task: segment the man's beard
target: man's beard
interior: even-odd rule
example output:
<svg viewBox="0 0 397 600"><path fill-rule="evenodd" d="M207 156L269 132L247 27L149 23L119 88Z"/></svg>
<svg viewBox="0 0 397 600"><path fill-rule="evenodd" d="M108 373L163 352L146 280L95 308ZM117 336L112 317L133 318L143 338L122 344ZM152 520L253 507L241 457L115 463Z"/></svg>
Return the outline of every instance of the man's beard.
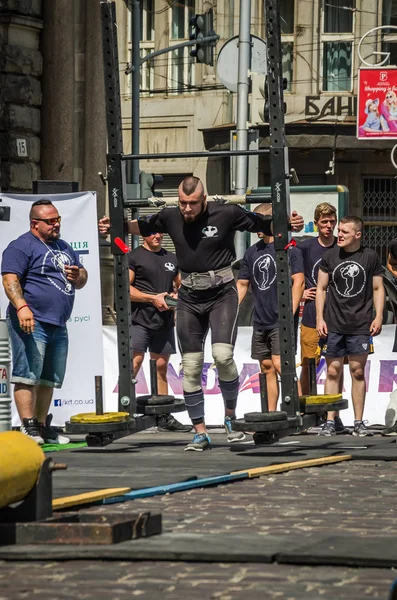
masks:
<svg viewBox="0 0 397 600"><path fill-rule="evenodd" d="M60 231L55 231L50 234L49 235L48 240L51 241L55 241L59 239L60 237Z"/></svg>

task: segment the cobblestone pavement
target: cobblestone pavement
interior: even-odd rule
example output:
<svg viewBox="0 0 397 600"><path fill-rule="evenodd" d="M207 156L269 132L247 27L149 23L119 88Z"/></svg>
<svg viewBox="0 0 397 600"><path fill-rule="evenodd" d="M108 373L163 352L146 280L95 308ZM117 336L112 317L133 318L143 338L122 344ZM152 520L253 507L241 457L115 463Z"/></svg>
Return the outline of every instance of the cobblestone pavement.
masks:
<svg viewBox="0 0 397 600"><path fill-rule="evenodd" d="M298 470L263 478L240 481L227 485L144 499L111 506L112 511L150 510L162 512L164 530L176 532L247 533L250 529L261 534L297 535L301 532L316 539L319 534L353 533L364 537L374 535L385 537L385 544L395 533L397 525L397 462L353 461L324 467ZM371 569L323 566L303 567L273 564L219 564L167 562L67 561L48 563L0 562L0 600L34 598L101 600L106 597L115 600L134 597L153 599L199 599L227 600L257 598L280 598L288 600L337 599L361 600L367 598L388 598L388 591L397 574L391 569ZM91 510L106 510L102 507Z"/></svg>

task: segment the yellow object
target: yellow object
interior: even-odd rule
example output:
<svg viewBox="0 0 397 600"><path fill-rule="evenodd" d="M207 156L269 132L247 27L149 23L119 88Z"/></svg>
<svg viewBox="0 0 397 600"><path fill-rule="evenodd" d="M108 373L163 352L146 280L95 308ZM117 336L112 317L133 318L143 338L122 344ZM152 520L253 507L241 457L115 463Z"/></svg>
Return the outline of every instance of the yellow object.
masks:
<svg viewBox="0 0 397 600"><path fill-rule="evenodd" d="M40 469L44 461L45 456L39 445L26 435L16 431L7 431L0 434L0 509L25 498L33 488L37 480Z"/></svg>
<svg viewBox="0 0 397 600"><path fill-rule="evenodd" d="M95 413L83 413L75 415L70 417L70 422L79 423L109 423L122 422L130 420L130 414L126 412L109 412L102 415L98 415Z"/></svg>
<svg viewBox="0 0 397 600"><path fill-rule="evenodd" d="M123 495L131 491L131 488L109 488L105 489L99 490L66 497L54 499L52 505L53 510L60 510L66 508L80 506L93 503L94 502L108 498L112 498Z"/></svg>
<svg viewBox="0 0 397 600"><path fill-rule="evenodd" d="M298 461L276 465L274 465L233 472L230 474L233 475L243 473L247 473L249 478L251 478L274 474L302 468L315 467L346 461L352 459L352 455L341 455L335 456L323 457L315 459L310 459L302 461Z"/></svg>
<svg viewBox="0 0 397 600"><path fill-rule="evenodd" d="M303 396L304 400L306 404L321 404L332 403L337 402L342 400L342 394L334 394L336 395L328 394L322 394L324 395Z"/></svg>

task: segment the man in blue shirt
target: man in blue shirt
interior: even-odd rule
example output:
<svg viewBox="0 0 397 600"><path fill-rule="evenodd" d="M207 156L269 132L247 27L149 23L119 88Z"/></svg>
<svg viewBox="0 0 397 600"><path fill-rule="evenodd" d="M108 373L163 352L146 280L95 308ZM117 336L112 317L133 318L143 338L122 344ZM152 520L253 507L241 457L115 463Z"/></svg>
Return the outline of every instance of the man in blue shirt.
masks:
<svg viewBox="0 0 397 600"><path fill-rule="evenodd" d="M237 284L239 304L242 303L251 285L254 308L251 356L259 361L261 372L266 374L269 410L274 412L277 408L279 389L277 375L281 375L277 285L277 268L275 258L274 238L259 232L260 240L246 251L242 263ZM292 279L292 297L293 313L298 316L299 305L304 289L304 272L302 256L299 250L291 246L290 256ZM262 204L253 211L266 215L272 215L272 208L270 204Z"/></svg>
<svg viewBox="0 0 397 600"><path fill-rule="evenodd" d="M14 398L21 421L21 431L39 443L66 443L70 441L50 426L51 418L48 414L54 388L62 387L65 372L68 348L68 338L66 323L73 309L75 290L83 288L87 280L87 273L70 245L60 239L60 217L57 208L48 200L38 200L32 204L30 212L30 230L10 243L3 253L1 269L4 289L10 302L7 312L7 322L11 343L13 362L11 382L15 384Z"/></svg>

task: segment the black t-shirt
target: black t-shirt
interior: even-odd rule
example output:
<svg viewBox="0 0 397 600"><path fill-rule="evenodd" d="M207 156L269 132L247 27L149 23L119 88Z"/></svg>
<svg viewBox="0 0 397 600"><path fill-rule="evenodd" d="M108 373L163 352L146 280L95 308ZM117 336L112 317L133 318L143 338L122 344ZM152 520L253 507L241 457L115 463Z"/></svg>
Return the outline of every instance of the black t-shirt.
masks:
<svg viewBox="0 0 397 600"><path fill-rule="evenodd" d="M397 260L397 238L396 238L392 240L389 246L389 250L391 257L395 260Z"/></svg>
<svg viewBox="0 0 397 600"><path fill-rule="evenodd" d="M152 252L141 246L129 253L129 267L135 274L135 278L132 285L142 292L151 294L155 294L164 292L173 293L173 281L177 274L178 270L176 255L163 249L158 252ZM131 302L132 322L154 330L165 328L172 327L174 323L174 310L159 312L151 303Z"/></svg>
<svg viewBox="0 0 397 600"><path fill-rule="evenodd" d="M329 331L334 333L354 335L363 334L368 335L370 331L370 325L373 319L373 284L372 277L382 275L382 267L376 252L366 247L362 247L354 252L347 252L336 246L325 253L319 267L323 271L329 274L328 298L325 310L325 319Z"/></svg>
<svg viewBox="0 0 397 600"><path fill-rule="evenodd" d="M186 224L178 207L170 207L162 209L159 213L138 220L140 231L143 236L155 231L169 234L175 246L179 269L188 273L196 272L202 273L230 266L236 257L234 242L234 235L236 231L245 231L270 233L270 224L271 218L246 211L238 205L221 205L215 202L209 202L205 211L194 221Z"/></svg>
<svg viewBox="0 0 397 600"><path fill-rule="evenodd" d="M313 237L299 244L298 247L303 256L305 280L305 289L313 288L317 286L317 277L319 265L325 252L336 245L338 239L334 238L333 244L329 247L325 247L320 244L318 237ZM316 317L315 300L307 300L304 305L302 320L302 324L307 327L316 328Z"/></svg>
<svg viewBox="0 0 397 600"><path fill-rule="evenodd" d="M276 254L273 243L266 244L262 239L246 251L242 263L239 274L239 280L249 280L251 285L254 308L253 322L256 329L261 330L268 330L278 326L278 310ZM304 272L302 253L296 247L291 247L289 253L292 275Z"/></svg>

